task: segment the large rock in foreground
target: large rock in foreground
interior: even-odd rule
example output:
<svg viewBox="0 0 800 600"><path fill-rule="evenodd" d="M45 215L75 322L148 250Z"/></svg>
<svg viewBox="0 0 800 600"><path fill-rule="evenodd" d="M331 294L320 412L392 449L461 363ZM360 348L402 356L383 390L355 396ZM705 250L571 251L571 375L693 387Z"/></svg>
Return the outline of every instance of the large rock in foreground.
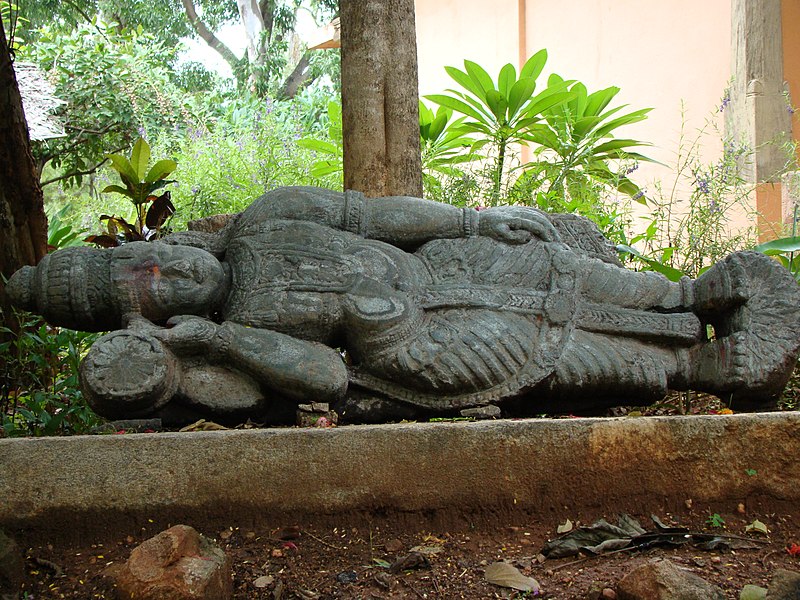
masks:
<svg viewBox="0 0 800 600"><path fill-rule="evenodd" d="M232 595L231 561L224 552L191 527L184 525L177 525L147 540L133 550L129 559L114 575L120 598L142 600L228 600Z"/></svg>

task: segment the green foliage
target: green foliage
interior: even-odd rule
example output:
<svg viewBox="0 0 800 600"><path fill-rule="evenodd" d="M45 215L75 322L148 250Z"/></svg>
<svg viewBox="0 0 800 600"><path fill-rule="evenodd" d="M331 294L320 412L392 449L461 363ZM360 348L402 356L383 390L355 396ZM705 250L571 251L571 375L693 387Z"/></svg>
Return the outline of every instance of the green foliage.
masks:
<svg viewBox="0 0 800 600"><path fill-rule="evenodd" d="M100 419L88 406L83 398L78 386L78 367L82 356L98 335L48 327L39 317L21 315L20 320L22 328L18 335L5 328L0 328L0 333L8 340L0 344L0 382L0 419L1 423L0 436L10 437L86 433L100 423Z"/></svg>
<svg viewBox="0 0 800 600"><path fill-rule="evenodd" d="M443 106L439 107L435 113L420 100L419 105L419 120L421 151L422 155L421 160L423 171L427 177L431 177L434 172L450 176L458 176L463 173L455 167L482 158L470 151L476 142L461 128L466 118L464 117L451 121L453 114L451 110Z"/></svg>
<svg viewBox="0 0 800 600"><path fill-rule="evenodd" d="M536 81L543 69L547 59L547 51L541 50L532 56L521 69L518 78L514 66L509 63L500 70L496 83L482 67L472 61L464 60L465 71L452 67L445 67L446 72L463 90L448 89L446 94L428 95L428 99L467 117L460 127L463 131L479 136L473 146L476 151L486 147L493 154L495 163L491 173L492 184L491 199L494 204L500 200L501 188L506 173L507 153L511 144L525 144L531 127L542 120L545 111L572 98L574 94L566 90L570 82L554 82L536 95Z"/></svg>
<svg viewBox="0 0 800 600"><path fill-rule="evenodd" d="M337 101L331 100L327 107L327 115L329 124L327 128L327 139L321 139L317 137L308 137L302 138L297 142L300 147L311 151L324 157L314 162L310 171L312 176L321 178L331 175L339 175L339 188L342 184L341 180L343 169L343 143L342 120L342 107Z"/></svg>
<svg viewBox="0 0 800 600"><path fill-rule="evenodd" d="M67 33L54 26L43 27L36 43L28 47L31 59L38 63L56 87L56 95L67 102L57 113L65 124L68 137L34 143L34 154L39 164L47 164L56 174L50 180L42 181L43 185L60 181L67 186L80 185L86 175L93 173L106 160L105 156L131 146L135 138L153 132L171 131L176 136L185 126L185 122L204 117L192 98L179 90L171 80L168 64L174 56L174 51L159 44L154 37L140 30L127 30L99 22L79 23L75 30Z"/></svg>
<svg viewBox="0 0 800 600"><path fill-rule="evenodd" d="M773 240L757 245L754 249L768 255L773 256L790 271L799 282L800 282L800 248L800 236L791 236Z"/></svg>
<svg viewBox="0 0 800 600"><path fill-rule="evenodd" d="M19 14L19 6L6 0L0 0L0 17L6 37L6 42L13 56L22 48L25 42L24 33L21 36L19 30L22 26L23 30L29 21Z"/></svg>
<svg viewBox="0 0 800 600"><path fill-rule="evenodd" d="M720 132L714 120L711 120L690 139L684 134L684 122L674 165L675 178L670 183L657 183L649 204L652 211L644 231L618 247L624 253L635 258L644 268L659 271L674 280L682 275L694 278L730 253L754 245L754 227L731 232L731 221L737 213L747 216L750 222L755 223L755 213L750 204L750 197L755 185L747 182L741 171L753 155L753 150L730 139L725 140L723 153L717 161L707 163L700 159L700 151L705 138L719 136ZM633 250L634 245L641 250Z"/></svg>
<svg viewBox="0 0 800 600"><path fill-rule="evenodd" d="M726 523L723 517L717 513L715 513L710 515L706 521L706 525L712 528L725 529Z"/></svg>
<svg viewBox="0 0 800 600"><path fill-rule="evenodd" d="M616 87L609 87L589 94L584 84L577 82L568 87L573 97L544 111L544 120L530 127L525 139L534 144L535 161L521 166L524 178L534 178L537 183L536 188L547 193L554 192L563 197L580 197L584 190L592 188L593 184L600 184L601 188L611 187L644 203L642 191L628 177L634 167L629 167L621 173L609 166L612 161L652 161L632 149L651 145L636 140L612 137L617 128L643 121L651 109L643 109L619 115L625 105L607 108L620 89ZM556 74L550 76L548 85L552 87L566 83Z"/></svg>
<svg viewBox="0 0 800 600"><path fill-rule="evenodd" d="M99 219L106 222L107 231L100 235L89 236L84 241L106 247L114 247L130 241L149 241L161 237L163 227L168 218L174 214L175 210L168 191L158 196L152 195L155 191L175 181L166 179L177 167L177 163L170 159L161 159L149 168L151 150L145 139L139 138L133 146L130 158L116 154L107 155L113 167L126 187L113 184L104 188L102 193L117 193L130 199L135 208L136 218L134 223L130 224L122 217L103 215Z"/></svg>
<svg viewBox="0 0 800 600"><path fill-rule="evenodd" d="M183 140L176 142L169 136L165 136L154 145L159 151L168 152L181 164L181 178L183 182L172 190L174 204L178 207L182 219L191 219L218 213L232 213L244 210L253 200L267 191L282 185L317 185L325 187L341 187L340 176L319 177L311 173L313 153L299 146L298 141L306 133L298 124L295 105L291 103L278 103L253 97L228 102L223 108L223 114L213 123L198 123ZM174 220L173 225L177 227L181 225Z"/></svg>
<svg viewBox="0 0 800 600"><path fill-rule="evenodd" d="M85 230L76 228L65 220L70 210L70 206L66 205L57 210L49 211L47 215L48 227L48 252L58 249L73 246L81 245L81 240L85 233Z"/></svg>

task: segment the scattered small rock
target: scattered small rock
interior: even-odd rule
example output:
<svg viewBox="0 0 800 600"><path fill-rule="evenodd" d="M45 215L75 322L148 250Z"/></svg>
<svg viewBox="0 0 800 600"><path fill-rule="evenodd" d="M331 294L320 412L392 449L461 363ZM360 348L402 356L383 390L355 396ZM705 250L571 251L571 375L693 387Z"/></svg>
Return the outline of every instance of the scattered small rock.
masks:
<svg viewBox="0 0 800 600"><path fill-rule="evenodd" d="M766 600L797 600L800 596L800 573L784 569L777 569L774 573L772 578L769 584L766 596Z"/></svg>
<svg viewBox="0 0 800 600"><path fill-rule="evenodd" d="M336 577L337 582L343 584L347 584L356 582L358 578L356 571L344 571L337 574Z"/></svg>
<svg viewBox="0 0 800 600"><path fill-rule="evenodd" d="M410 552L410 553L396 560L389 568L389 573L397 573L402 571L426 568L430 568L430 563L426 556L417 552Z"/></svg>
<svg viewBox="0 0 800 600"><path fill-rule="evenodd" d="M120 599L159 600L166 598L173 600L229 600L232 596L231 562L224 552L191 527L184 525L177 525L147 540L133 550L127 562L109 573L114 577Z"/></svg>
<svg viewBox="0 0 800 600"><path fill-rule="evenodd" d="M739 600L765 600L767 592L767 589L759 586L749 584L745 585L740 593Z"/></svg>
<svg viewBox="0 0 800 600"><path fill-rule="evenodd" d="M338 422L338 414L334 411L330 410L329 404L316 402L309 404L299 404L296 418L297 425L301 427L334 427Z"/></svg>
<svg viewBox="0 0 800 600"><path fill-rule="evenodd" d="M616 592L613 589L609 588L605 588L602 590L601 597L605 600L616 600L617 596Z"/></svg>
<svg viewBox="0 0 800 600"><path fill-rule="evenodd" d="M398 539L393 539L386 542L384 546L387 553L394 554L398 553L404 548L404 544Z"/></svg>
<svg viewBox="0 0 800 600"><path fill-rule="evenodd" d="M661 559L648 562L632 570L620 582L618 588L618 599L623 600L725 600L725 596L722 590L689 571L680 568L670 561Z"/></svg>

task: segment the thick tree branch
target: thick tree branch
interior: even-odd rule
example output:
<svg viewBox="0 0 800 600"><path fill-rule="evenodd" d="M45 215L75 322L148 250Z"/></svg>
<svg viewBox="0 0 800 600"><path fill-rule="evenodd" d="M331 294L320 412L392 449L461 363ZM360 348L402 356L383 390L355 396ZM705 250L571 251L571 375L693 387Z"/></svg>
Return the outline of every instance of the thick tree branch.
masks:
<svg viewBox="0 0 800 600"><path fill-rule="evenodd" d="M88 175L95 173L99 168L109 160L108 157L87 170L70 172L60 176L45 181L40 184L42 188L47 185L61 181L72 177ZM114 151L119 153L119 150Z"/></svg>
<svg viewBox="0 0 800 600"><path fill-rule="evenodd" d="M291 73L285 80L278 93L279 97L290 99L294 97L301 89L311 83L313 79L309 68L311 55L310 51L307 50L303 55L300 60Z"/></svg>
<svg viewBox="0 0 800 600"><path fill-rule="evenodd" d="M220 40L208 28L199 18L192 0L181 0L185 12L192 27L205 42L222 56L235 72L238 70L239 60L233 52Z"/></svg>

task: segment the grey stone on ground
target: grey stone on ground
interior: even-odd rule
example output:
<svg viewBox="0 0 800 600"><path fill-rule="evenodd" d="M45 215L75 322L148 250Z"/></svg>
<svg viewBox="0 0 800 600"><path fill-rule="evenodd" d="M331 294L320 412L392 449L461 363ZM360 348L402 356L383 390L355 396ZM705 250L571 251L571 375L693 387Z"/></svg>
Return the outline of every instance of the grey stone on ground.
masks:
<svg viewBox="0 0 800 600"><path fill-rule="evenodd" d="M109 573L115 580L120 599L153 600L229 600L232 596L231 560L224 552L191 527L184 525L176 525L147 540L133 550L129 559L124 565Z"/></svg>
<svg viewBox="0 0 800 600"><path fill-rule="evenodd" d="M618 600L725 600L725 595L720 588L708 582L689 571L680 568L668 560L658 560L650 561L636 568L623 577L618 586Z"/></svg>
<svg viewBox="0 0 800 600"><path fill-rule="evenodd" d="M767 600L796 600L800 599L800 573L784 569L777 569L773 575L769 585L766 597Z"/></svg>
<svg viewBox="0 0 800 600"><path fill-rule="evenodd" d="M742 588L739 596L739 600L764 600L766 597L767 589L756 585L748 584Z"/></svg>
<svg viewBox="0 0 800 600"><path fill-rule="evenodd" d="M0 530L0 600L14 599L18 597L20 590L25 578L25 568L22 553L16 542Z"/></svg>

